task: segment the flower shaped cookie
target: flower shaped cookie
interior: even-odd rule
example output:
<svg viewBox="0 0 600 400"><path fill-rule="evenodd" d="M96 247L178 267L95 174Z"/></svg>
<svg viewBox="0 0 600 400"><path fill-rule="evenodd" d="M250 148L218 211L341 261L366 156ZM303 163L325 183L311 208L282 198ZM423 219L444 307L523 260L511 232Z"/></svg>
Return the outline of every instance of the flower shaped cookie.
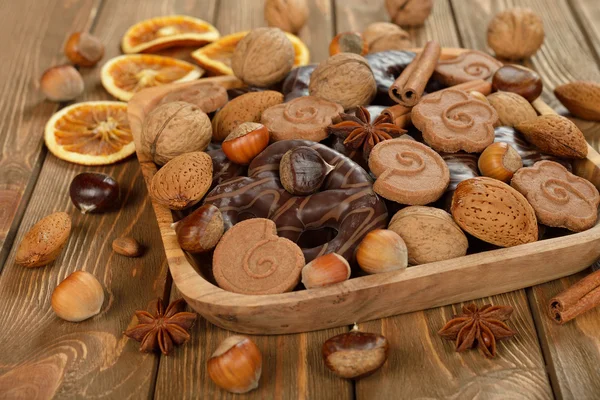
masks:
<svg viewBox="0 0 600 400"><path fill-rule="evenodd" d="M494 124L497 120L498 116L494 108L463 91L452 89L446 89L426 96L412 109L411 116L413 124L422 132L425 142L439 152L453 153L462 150L470 153L483 151L486 147L494 141Z"/></svg>
<svg viewBox="0 0 600 400"><path fill-rule="evenodd" d="M600 195L595 186L585 179L572 174L562 165L552 161L539 161L531 167L522 168L516 172L510 184L525 196L534 209L540 223L553 227L563 227L576 232L582 231L593 227L597 220L598 206L600 202Z"/></svg>

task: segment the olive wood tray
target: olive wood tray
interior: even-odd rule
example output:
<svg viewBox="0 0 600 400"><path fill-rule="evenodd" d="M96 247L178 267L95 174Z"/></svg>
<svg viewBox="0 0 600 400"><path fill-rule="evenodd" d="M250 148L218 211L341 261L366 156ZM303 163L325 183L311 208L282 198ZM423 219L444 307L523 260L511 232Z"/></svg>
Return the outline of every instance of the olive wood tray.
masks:
<svg viewBox="0 0 600 400"><path fill-rule="evenodd" d="M583 232L503 249L494 250L439 262L410 267L404 270L359 277L328 287L273 295L244 295L226 291L210 283L194 265L195 261L184 253L178 244L175 232L171 227L174 220L171 210L152 201L173 280L190 306L205 318L220 327L237 332L256 334L285 334L323 329L461 302L511 291L550 281L579 272L593 263L600 254L600 224ZM129 102L128 115L143 175L148 186L157 169L154 163L139 151L141 128L144 117L165 94L199 82L195 81L146 89L135 95ZM587 179L600 189L600 155L589 146L588 158L574 163L574 173ZM233 76L200 79L217 82L228 88L240 87L242 83ZM539 99L533 106L542 114L555 112ZM443 49L441 58L453 58L464 49Z"/></svg>

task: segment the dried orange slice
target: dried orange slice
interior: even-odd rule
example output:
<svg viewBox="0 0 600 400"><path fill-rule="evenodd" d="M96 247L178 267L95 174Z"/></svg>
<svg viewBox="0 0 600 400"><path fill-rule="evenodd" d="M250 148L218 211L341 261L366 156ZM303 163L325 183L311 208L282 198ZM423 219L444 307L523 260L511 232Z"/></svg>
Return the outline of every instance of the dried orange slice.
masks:
<svg viewBox="0 0 600 400"><path fill-rule="evenodd" d="M101 81L105 89L119 100L128 101L137 92L145 88L171 83L195 80L201 76L203 71L191 63L168 57L144 54L122 55L111 59L103 67L101 73Z"/></svg>
<svg viewBox="0 0 600 400"><path fill-rule="evenodd" d="M220 37L218 30L212 25L203 20L188 16L178 15L172 15L152 18L142 21L130 27L123 37L121 44L123 52L127 54L140 53L148 53L171 47L180 46L198 46L215 41Z"/></svg>
<svg viewBox="0 0 600 400"><path fill-rule="evenodd" d="M195 61L203 68L217 75L234 75L231 66L231 59L236 46L248 33L248 31L244 31L225 36L214 42L195 51L191 54ZM295 53L294 67L306 65L310 62L310 54L308 49L304 43L295 35L285 32L286 36L289 38L293 45Z"/></svg>
<svg viewBox="0 0 600 400"><path fill-rule="evenodd" d="M54 114L47 123L45 129L45 142L48 148L55 156L66 161L86 165L104 165L113 163L123 159L134 153L135 148L127 116L127 103L114 101L91 101L72 105L61 110Z"/></svg>

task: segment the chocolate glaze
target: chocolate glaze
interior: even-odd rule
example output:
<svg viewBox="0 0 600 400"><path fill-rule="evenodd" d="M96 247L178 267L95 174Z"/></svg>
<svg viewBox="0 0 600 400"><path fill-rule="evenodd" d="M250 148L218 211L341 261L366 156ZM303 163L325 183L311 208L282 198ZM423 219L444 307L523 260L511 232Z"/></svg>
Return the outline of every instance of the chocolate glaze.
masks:
<svg viewBox="0 0 600 400"><path fill-rule="evenodd" d="M284 101L286 102L298 97L304 96L308 96L309 92L308 88L310 80L310 76L318 64L312 64L292 69L283 81L282 92L284 95Z"/></svg>
<svg viewBox="0 0 600 400"><path fill-rule="evenodd" d="M211 189L229 179L243 175L245 175L247 171L247 167L234 163L228 159L223 151L219 147L218 149L207 151L207 153L211 156L213 164L213 180L211 185Z"/></svg>
<svg viewBox="0 0 600 400"><path fill-rule="evenodd" d="M307 263L320 255L336 252L349 260L353 259L355 248L370 230L387 227L387 210L384 202L372 191L372 180L365 170L348 158L328 147L315 142L300 140L286 140L274 143L253 160L249 167L248 176L242 176L225 181L216 186L206 197L204 204L213 204L221 210L226 230L241 220L255 217L272 219L276 224L279 236L285 237L295 242L299 242L303 232L312 230L333 229L338 233L327 243L311 248L302 248ZM309 196L293 196L282 187L279 178L279 163L283 155L289 150L300 146L307 146L316 150L327 163L335 167L329 174L320 191Z"/></svg>

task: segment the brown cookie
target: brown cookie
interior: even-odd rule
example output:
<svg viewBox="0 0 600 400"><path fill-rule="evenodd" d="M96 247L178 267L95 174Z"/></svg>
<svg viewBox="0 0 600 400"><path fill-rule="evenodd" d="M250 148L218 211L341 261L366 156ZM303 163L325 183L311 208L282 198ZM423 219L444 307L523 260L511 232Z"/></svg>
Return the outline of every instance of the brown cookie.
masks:
<svg viewBox="0 0 600 400"><path fill-rule="evenodd" d="M467 238L460 228L446 211L434 207L416 206L409 206L396 213L390 222L388 229L392 230L402 237L408 249L409 265L416 265L456 258L466 254L468 246Z"/></svg>
<svg viewBox="0 0 600 400"><path fill-rule="evenodd" d="M523 195L509 185L496 179L484 177L476 177L464 181L458 184L452 199L451 212L455 221L463 230L484 241L502 247L509 247L536 241L538 237L538 226L534 210Z"/></svg>
<svg viewBox="0 0 600 400"><path fill-rule="evenodd" d="M493 107L477 99L473 96L463 91L452 89L446 89L426 96L412 109L411 116L413 124L422 132L424 141L439 152L453 153L462 150L469 152L481 152L494 141L494 125L499 117Z"/></svg>
<svg viewBox="0 0 600 400"><path fill-rule="evenodd" d="M580 129L571 121L565 117L558 115L551 114L549 115L542 115L530 120L520 123L514 127L523 134L527 141L539 148L542 152L559 157L582 159L587 157L588 147L584 136Z"/></svg>
<svg viewBox="0 0 600 400"><path fill-rule="evenodd" d="M213 273L218 284L223 289L237 293L258 295L281 293L291 291L299 282L301 271L305 263L302 251L295 243L286 238L278 237L275 223L271 220L260 218L254 218L240 222L227 231L223 236L216 247L213 258Z"/></svg>
<svg viewBox="0 0 600 400"><path fill-rule="evenodd" d="M485 80L491 78L498 69L503 66L503 63L485 53L476 50L473 50L462 53L457 57L451 59L438 61L434 77L446 85L452 86L469 81L480 79Z"/></svg>
<svg viewBox="0 0 600 400"><path fill-rule="evenodd" d="M262 113L261 123L268 128L273 141L296 139L302 139L318 142L324 139L328 136L327 127L332 124L332 119L344 111L341 105L335 103L315 96L304 96L292 100L286 103L276 105L269 108Z"/></svg>
<svg viewBox="0 0 600 400"><path fill-rule="evenodd" d="M562 227L577 232L591 228L595 225L598 214L598 206L600 202L600 195L596 187L588 181L569 172L564 166L552 161L539 161L532 167L522 168L516 172L511 182L512 186L525 196L534 209L540 223L553 227Z"/></svg>
<svg viewBox="0 0 600 400"><path fill-rule="evenodd" d="M448 186L450 178L448 167L440 155L424 144L411 140L397 138L381 142L374 147L369 158L369 167L371 171L377 178L373 186L375 192L385 198L402 204L417 205L424 205L435 201L440 198Z"/></svg>
<svg viewBox="0 0 600 400"><path fill-rule="evenodd" d="M159 103L159 105L166 103L177 101L181 101L193 104L197 106L201 110L207 114L213 112L222 107L227 103L228 97L226 89L221 85L214 83L199 81L186 87L167 94L163 97Z"/></svg>

